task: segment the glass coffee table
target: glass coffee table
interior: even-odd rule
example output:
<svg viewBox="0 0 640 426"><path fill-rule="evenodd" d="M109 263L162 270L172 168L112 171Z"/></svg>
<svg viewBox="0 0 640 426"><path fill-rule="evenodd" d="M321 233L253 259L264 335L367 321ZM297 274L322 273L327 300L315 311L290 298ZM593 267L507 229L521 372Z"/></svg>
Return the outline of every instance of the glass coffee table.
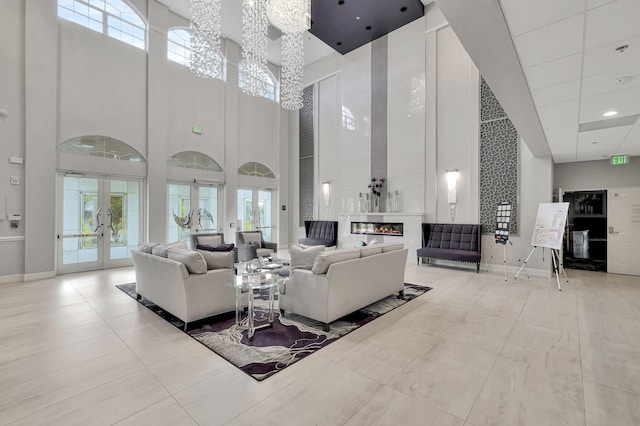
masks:
<svg viewBox="0 0 640 426"><path fill-rule="evenodd" d="M236 289L236 316L235 321L237 326L241 324L243 308L242 307L242 293L248 293L247 328L249 341L253 338L255 331L263 328L272 327L274 316L274 294L281 278L276 273L264 272L260 274L242 274L234 275L233 280L228 285ZM268 290L267 323L255 326L255 307L256 289L259 297L261 290Z"/></svg>

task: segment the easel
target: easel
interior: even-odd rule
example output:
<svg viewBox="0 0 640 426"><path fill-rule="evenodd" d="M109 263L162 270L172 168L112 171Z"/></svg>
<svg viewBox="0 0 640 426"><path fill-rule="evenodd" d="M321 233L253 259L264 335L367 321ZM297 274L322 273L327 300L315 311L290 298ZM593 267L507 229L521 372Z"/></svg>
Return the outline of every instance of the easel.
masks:
<svg viewBox="0 0 640 426"><path fill-rule="evenodd" d="M510 241L506 241L502 242L497 240L496 239L493 252L490 258L490 260L487 266L487 272L489 272L489 269L492 262L493 256L494 258L496 248L498 244L502 244L503 246L503 257L504 271L505 283L507 280L507 261L506 250L507 244L509 244L513 245Z"/></svg>
<svg viewBox="0 0 640 426"><path fill-rule="evenodd" d="M563 291L560 284L559 273L561 269L567 283L568 281L564 268L560 261L558 250L554 249L550 249L553 263L554 271L556 276L557 284L559 291ZM538 246L534 246L530 253L525 260L523 264L513 279L517 279L518 276L523 269L526 271L525 267L529 259L532 255ZM544 247L541 247L543 251L543 261L544 259ZM529 275L527 272L527 278Z"/></svg>

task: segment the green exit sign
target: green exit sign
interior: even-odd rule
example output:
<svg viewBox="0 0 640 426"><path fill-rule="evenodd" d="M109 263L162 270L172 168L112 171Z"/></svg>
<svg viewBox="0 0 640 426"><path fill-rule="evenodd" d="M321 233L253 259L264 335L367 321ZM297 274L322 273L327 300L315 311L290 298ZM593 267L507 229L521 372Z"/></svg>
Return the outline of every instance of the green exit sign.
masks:
<svg viewBox="0 0 640 426"><path fill-rule="evenodd" d="M198 126L193 126L192 128L192 132L196 134L202 134L202 128Z"/></svg>
<svg viewBox="0 0 640 426"><path fill-rule="evenodd" d="M619 165L628 164L629 162L629 156L627 155L618 155L616 156L612 156L610 159L612 165Z"/></svg>

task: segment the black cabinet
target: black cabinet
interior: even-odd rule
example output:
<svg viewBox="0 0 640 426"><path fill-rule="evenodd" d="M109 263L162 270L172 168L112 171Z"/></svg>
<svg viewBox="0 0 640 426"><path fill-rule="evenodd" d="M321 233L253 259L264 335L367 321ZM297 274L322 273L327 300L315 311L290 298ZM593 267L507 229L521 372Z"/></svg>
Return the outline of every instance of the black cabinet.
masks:
<svg viewBox="0 0 640 426"><path fill-rule="evenodd" d="M564 193L564 201L570 203L567 224L567 231L565 235L565 266L571 268L597 270L606 270L607 246L607 190L595 190L593 191L577 191Z"/></svg>

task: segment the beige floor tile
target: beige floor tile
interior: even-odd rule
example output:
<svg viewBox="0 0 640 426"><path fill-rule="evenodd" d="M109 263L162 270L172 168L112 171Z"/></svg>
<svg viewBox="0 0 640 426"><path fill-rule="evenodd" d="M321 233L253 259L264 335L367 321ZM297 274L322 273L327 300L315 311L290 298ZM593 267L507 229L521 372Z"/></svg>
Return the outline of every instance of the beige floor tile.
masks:
<svg viewBox="0 0 640 426"><path fill-rule="evenodd" d="M536 287L532 291L518 320L551 328L559 328L576 331L578 326L577 315L576 290L570 290L558 291L557 289L541 288Z"/></svg>
<svg viewBox="0 0 640 426"><path fill-rule="evenodd" d="M396 324L409 330L438 337L455 326L463 323L466 316L470 309L468 306L454 306L435 303L430 300L417 309L398 320ZM434 291L432 289L428 294Z"/></svg>
<svg viewBox="0 0 640 426"><path fill-rule="evenodd" d="M175 400L173 397L167 397L161 401L142 410L130 416L125 419L114 424L120 426L133 425L131 426L142 425L165 426L189 426L197 424Z"/></svg>
<svg viewBox="0 0 640 426"><path fill-rule="evenodd" d="M276 426L291 420L300 425L342 425L357 412L375 393L381 387L379 383L356 373L348 369L328 361L324 367L317 369L302 380L297 380L261 402L234 420L230 425L272 425Z"/></svg>
<svg viewBox="0 0 640 426"><path fill-rule="evenodd" d="M640 342L640 322L638 319L617 315L612 312L605 313L595 310L581 310L578 315L579 324L579 328L581 335L596 334L609 341L631 346L636 345ZM619 311L626 315L627 311L621 308ZM625 302L624 298L619 300Z"/></svg>
<svg viewBox="0 0 640 426"><path fill-rule="evenodd" d="M617 425L640 425L640 396L613 388L605 386L586 380L584 382L584 393L586 412L586 426L592 426Z"/></svg>
<svg viewBox="0 0 640 426"><path fill-rule="evenodd" d="M581 375L579 335L577 332L545 327L533 324L518 322L515 326L502 350L501 355L516 361L520 361L564 373Z"/></svg>
<svg viewBox="0 0 640 426"><path fill-rule="evenodd" d="M466 347L471 347L495 354L499 354L514 326L516 320L509 320L502 318L469 312L461 323L455 323L440 336L457 342Z"/></svg>
<svg viewBox="0 0 640 426"><path fill-rule="evenodd" d="M514 293L513 291L509 292L507 288L501 288L501 286L497 286L484 293L472 307L472 311L479 314L487 315L511 320L515 320L519 317L526 302L526 298L532 289L528 289L526 297L514 297L510 295Z"/></svg>
<svg viewBox="0 0 640 426"><path fill-rule="evenodd" d="M89 391L101 385L143 370L145 368L127 348L54 372L11 387L0 390L0 424L7 424L72 397Z"/></svg>
<svg viewBox="0 0 640 426"><path fill-rule="evenodd" d="M499 357L468 418L471 423L477 426L490 425L562 425L571 426L584 424L584 413L582 380L579 375L564 374L523 362L511 360L503 357Z"/></svg>
<svg viewBox="0 0 640 426"><path fill-rule="evenodd" d="M414 399L386 386L381 389L347 422L345 426L358 426L362 425L375 426L401 425L406 426L462 426L464 421L428 403Z"/></svg>
<svg viewBox="0 0 640 426"><path fill-rule="evenodd" d="M631 346L606 340L602 334L596 333L590 333L585 335L581 334L581 351L583 378L587 380L640 395L640 348L637 343Z"/></svg>
<svg viewBox="0 0 640 426"><path fill-rule="evenodd" d="M23 418L14 424L19 425L52 424L66 425L111 424L126 418L138 412L140 408L156 404L169 396L167 392L148 371L143 370L124 377L119 378L72 397L56 403Z"/></svg>
<svg viewBox="0 0 640 426"><path fill-rule="evenodd" d="M496 355L479 350L463 346L456 342L448 342L441 339L434 339L431 345L421 352L415 360L404 367L397 374L387 385L408 396L431 403L437 407L459 418L466 418L488 375L496 359Z"/></svg>

